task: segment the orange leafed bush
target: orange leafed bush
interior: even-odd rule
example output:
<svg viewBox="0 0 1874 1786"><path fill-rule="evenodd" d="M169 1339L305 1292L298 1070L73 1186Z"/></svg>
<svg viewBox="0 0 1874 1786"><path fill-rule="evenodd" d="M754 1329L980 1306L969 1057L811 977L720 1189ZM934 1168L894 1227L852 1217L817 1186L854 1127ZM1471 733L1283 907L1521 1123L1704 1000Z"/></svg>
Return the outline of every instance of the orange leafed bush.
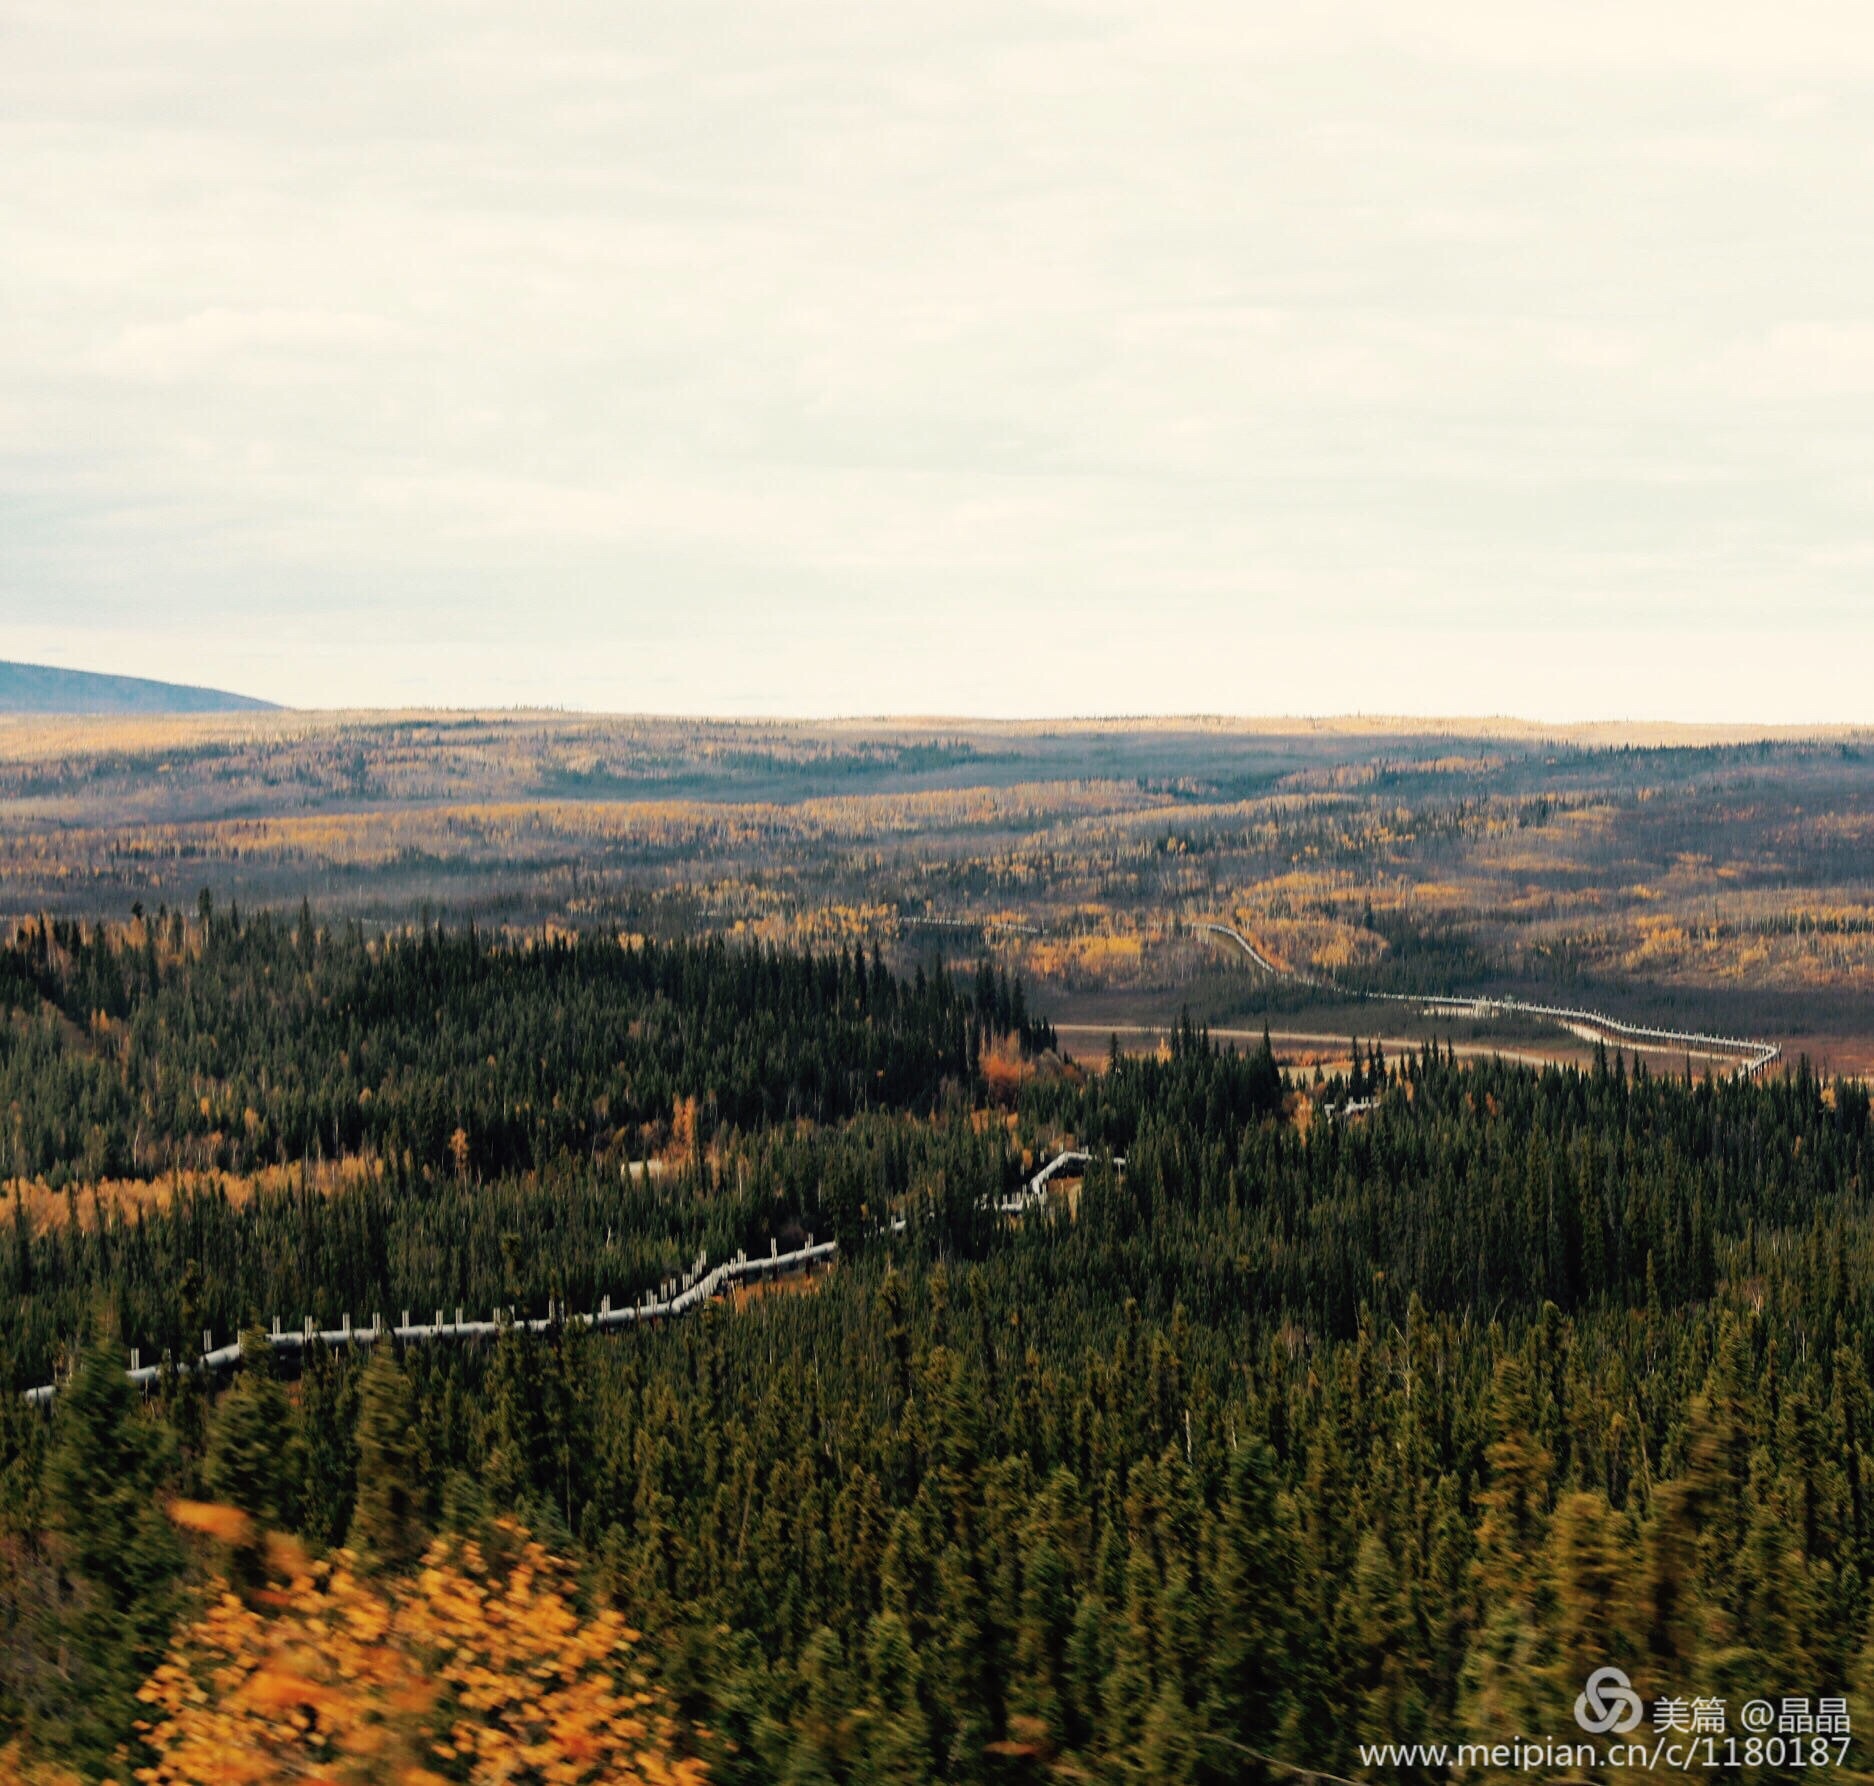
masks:
<svg viewBox="0 0 1874 1786"><path fill-rule="evenodd" d="M360 1574L348 1552L315 1564L286 1544L273 1547L273 1561L287 1573L281 1591L243 1598L225 1590L177 1636L168 1659L142 1690L153 1716L144 1729L155 1763L138 1776L149 1786L255 1786L288 1778L343 1786L442 1786L443 1781L574 1786L597 1781L629 1786L697 1786L707 1777L700 1761L676 1755L676 1728L630 1663L637 1634L613 1611L582 1617L568 1596L564 1567L517 1527L506 1526L500 1547L514 1555L497 1568L473 1541L437 1542L414 1577L379 1581Z"/></svg>
<svg viewBox="0 0 1874 1786"><path fill-rule="evenodd" d="M180 1499L170 1502L168 1510L170 1519L183 1529L199 1532L232 1546L248 1543L253 1535L249 1518L237 1508L217 1503L208 1503Z"/></svg>
<svg viewBox="0 0 1874 1786"><path fill-rule="evenodd" d="M1019 1036L1009 1034L983 1044L979 1054L979 1063L991 1100L1001 1103L1012 1103L1019 1093L1021 1085L1033 1076L1034 1068L1022 1058Z"/></svg>

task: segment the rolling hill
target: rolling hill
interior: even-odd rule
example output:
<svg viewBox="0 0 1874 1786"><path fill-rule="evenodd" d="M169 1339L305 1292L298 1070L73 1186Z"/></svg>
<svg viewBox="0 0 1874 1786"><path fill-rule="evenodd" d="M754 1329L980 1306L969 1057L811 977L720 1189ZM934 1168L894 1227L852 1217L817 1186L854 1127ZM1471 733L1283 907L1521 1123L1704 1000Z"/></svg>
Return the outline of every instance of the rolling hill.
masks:
<svg viewBox="0 0 1874 1786"><path fill-rule="evenodd" d="M274 709L273 703L221 690L134 677L94 673L41 665L0 662L0 714L193 714Z"/></svg>

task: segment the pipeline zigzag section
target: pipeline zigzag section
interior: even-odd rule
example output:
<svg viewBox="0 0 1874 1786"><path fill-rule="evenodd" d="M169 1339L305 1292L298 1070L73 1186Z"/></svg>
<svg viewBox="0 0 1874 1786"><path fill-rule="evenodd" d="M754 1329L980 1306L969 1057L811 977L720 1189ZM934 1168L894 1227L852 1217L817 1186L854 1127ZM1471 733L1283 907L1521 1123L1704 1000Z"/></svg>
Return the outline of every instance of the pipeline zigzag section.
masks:
<svg viewBox="0 0 1874 1786"><path fill-rule="evenodd" d="M450 1322L439 1308L432 1323L412 1324L406 1310L402 1324L387 1327L379 1316L369 1327L354 1327L348 1315L340 1328L321 1329L308 1317L298 1331L283 1328L277 1317L265 1340L277 1352L302 1354L314 1346L338 1349L374 1344L385 1336L405 1345L496 1338L505 1330L541 1334L557 1326L579 1324L601 1332L692 1313L737 1284L806 1271L838 1256L838 1241L815 1242L810 1234L806 1246L783 1253L772 1244L767 1258L742 1251L707 1271L701 1254L686 1273L667 1281L640 1303L614 1307L608 1296L592 1314L566 1315L550 1309L546 1317L518 1318L495 1311L489 1320L467 1320L459 1306ZM1019 1215L1044 1207L1052 1179L1070 1166L1090 1164L1094 1156L1081 1150L1063 1150L1026 1181L1020 1193L988 1203L998 1214ZM236 1368L243 1362L239 1341L218 1347L205 1346L199 1368L213 1372ZM168 1367L186 1375L192 1367L143 1365L135 1352L126 1378L140 1387L154 1384ZM60 1387L54 1382L25 1390L28 1404L50 1404ZM902 1215L887 1224L887 1232L903 1232L908 1224Z"/></svg>
<svg viewBox="0 0 1874 1786"><path fill-rule="evenodd" d="M1629 1023L1597 1011L1533 1003L1510 996L1421 995L1363 991L1339 987L1334 981L1301 971L1280 968L1235 927L1206 921L1197 928L1235 940L1256 965L1273 977L1330 990L1352 998L1412 1005L1425 1010L1481 1016L1497 1013L1540 1017L1577 1031L1588 1030L1606 1039L1631 1041L1642 1046L1735 1058L1734 1072L1741 1077L1752 1076L1782 1056L1780 1045L1755 1039L1683 1032Z"/></svg>

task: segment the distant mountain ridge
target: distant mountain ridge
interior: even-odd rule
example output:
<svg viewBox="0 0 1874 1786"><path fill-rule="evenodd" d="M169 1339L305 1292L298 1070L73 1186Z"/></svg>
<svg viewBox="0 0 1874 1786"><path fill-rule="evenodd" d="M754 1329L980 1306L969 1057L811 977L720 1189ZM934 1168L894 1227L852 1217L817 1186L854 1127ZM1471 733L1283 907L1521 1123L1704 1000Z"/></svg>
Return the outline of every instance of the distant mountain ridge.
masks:
<svg viewBox="0 0 1874 1786"><path fill-rule="evenodd" d="M135 677L95 673L49 666L0 661L0 714L86 715L183 714L278 710L274 703L222 690Z"/></svg>

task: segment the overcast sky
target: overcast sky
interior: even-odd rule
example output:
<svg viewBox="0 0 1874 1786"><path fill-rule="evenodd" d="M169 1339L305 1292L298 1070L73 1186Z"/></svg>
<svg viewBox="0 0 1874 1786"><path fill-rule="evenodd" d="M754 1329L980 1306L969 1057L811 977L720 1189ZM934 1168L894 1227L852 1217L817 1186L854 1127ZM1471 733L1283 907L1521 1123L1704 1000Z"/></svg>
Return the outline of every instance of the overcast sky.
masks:
<svg viewBox="0 0 1874 1786"><path fill-rule="evenodd" d="M523 703L710 712L1517 712L1543 717L1874 719L1874 37L1862 5L1450 1L1368 4L608 0L603 5L0 0L0 656L217 683L298 705Z"/></svg>

